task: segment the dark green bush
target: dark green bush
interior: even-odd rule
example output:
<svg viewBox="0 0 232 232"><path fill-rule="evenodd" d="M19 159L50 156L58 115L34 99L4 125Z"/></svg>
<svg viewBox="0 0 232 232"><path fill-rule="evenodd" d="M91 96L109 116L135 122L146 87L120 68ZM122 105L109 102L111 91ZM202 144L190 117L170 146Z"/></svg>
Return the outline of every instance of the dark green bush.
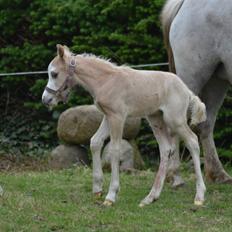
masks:
<svg viewBox="0 0 232 232"><path fill-rule="evenodd" d="M75 53L92 53L106 57L119 64L138 64L160 62L167 60L160 29L159 14L164 0L149 1L135 0L97 0L16 0L8 1L0 0L0 28L1 32L0 39L0 68L1 72L46 70L50 61L56 53L55 45L59 43L68 45ZM47 76L8 77L1 78L0 86L1 90L0 95L1 124L0 139L8 142L9 147L14 146L19 148L25 142L30 141L43 147L56 144L55 124L60 112L73 105L91 103L91 98L83 89L79 88L73 93L68 106L60 106L51 114L41 103L41 96L47 80ZM221 112L216 136L219 146L224 148L223 152L228 158L229 138L229 131L232 113L229 109L232 100L228 99L225 107ZM150 131L144 123L138 142L146 153L152 153L150 149L156 147ZM20 120L25 122L26 126L20 126ZM229 121L225 128L225 120ZM19 116L15 120L15 115ZM11 144L10 141L16 145Z"/></svg>

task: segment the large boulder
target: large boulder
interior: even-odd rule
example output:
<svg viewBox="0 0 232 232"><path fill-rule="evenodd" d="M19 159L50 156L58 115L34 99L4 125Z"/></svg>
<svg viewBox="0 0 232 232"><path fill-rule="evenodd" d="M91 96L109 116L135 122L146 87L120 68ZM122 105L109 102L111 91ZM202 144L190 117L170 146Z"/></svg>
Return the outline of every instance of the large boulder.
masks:
<svg viewBox="0 0 232 232"><path fill-rule="evenodd" d="M82 106L74 107L67 110L61 114L59 118L58 123L57 131L59 139L63 141L68 144L89 144L91 138L99 127L103 117L103 114L99 111L95 105L84 105ZM139 131L140 127L141 119L139 118L128 118L125 125L123 136L123 138L128 139L132 139L136 137Z"/></svg>
<svg viewBox="0 0 232 232"><path fill-rule="evenodd" d="M53 169L58 169L69 168L73 166L74 165L79 165L77 166L84 165L89 165L90 163L88 156L87 150L80 146L76 145L58 145L51 153L48 163L49 167Z"/></svg>
<svg viewBox="0 0 232 232"><path fill-rule="evenodd" d="M135 140L130 140L129 142L133 149L134 164L134 168L137 169L141 170L145 168L145 164L140 152L140 151Z"/></svg>
<svg viewBox="0 0 232 232"><path fill-rule="evenodd" d="M138 169L143 169L145 165L135 141L131 141L129 142L125 140L122 140L121 146L120 163L120 170L123 171ZM102 164L105 169L110 169L111 163L111 155L109 152L109 143L104 147L102 155Z"/></svg>

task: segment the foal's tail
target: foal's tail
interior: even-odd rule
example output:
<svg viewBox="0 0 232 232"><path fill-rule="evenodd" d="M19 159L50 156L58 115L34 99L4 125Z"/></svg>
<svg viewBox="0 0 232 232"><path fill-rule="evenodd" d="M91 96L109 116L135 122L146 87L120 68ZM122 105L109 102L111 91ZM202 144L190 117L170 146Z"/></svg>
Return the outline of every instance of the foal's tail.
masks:
<svg viewBox="0 0 232 232"><path fill-rule="evenodd" d="M161 15L161 19L163 32L164 42L168 53L169 65L169 71L175 73L176 73L174 59L172 49L170 45L169 34L171 25L174 19L181 7L184 1L185 0L167 0L167 1L162 11Z"/></svg>
<svg viewBox="0 0 232 232"><path fill-rule="evenodd" d="M200 100L200 98L192 93L191 92L189 107L189 109L191 113L190 120L191 118L190 125L191 125L195 126L202 122L206 121L207 117L206 112L206 107L204 103Z"/></svg>

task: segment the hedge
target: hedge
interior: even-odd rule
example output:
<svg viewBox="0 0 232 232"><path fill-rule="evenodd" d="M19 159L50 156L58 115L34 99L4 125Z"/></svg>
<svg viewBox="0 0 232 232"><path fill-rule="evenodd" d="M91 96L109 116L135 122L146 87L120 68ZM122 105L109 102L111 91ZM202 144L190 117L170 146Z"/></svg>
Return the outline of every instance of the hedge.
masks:
<svg viewBox="0 0 232 232"><path fill-rule="evenodd" d="M163 62L167 61L166 52L163 45L159 16L164 0L149 1L135 0L96 0L16 0L8 1L0 0L0 7L1 11L0 24L1 35L0 40L0 68L1 72L45 70L56 51L55 45L59 43L68 45L75 53L92 53L106 57L119 64L137 64ZM37 153L39 149L54 146L57 142L55 138L55 127L57 118L62 111L73 105L91 103L92 101L88 94L78 87L78 95L75 90L68 105L58 107L53 113L48 111L41 103L41 95L47 80L47 76L7 77L1 78L0 86L1 90L0 107L3 116L0 120L0 131L1 145L0 150L12 151L12 147L24 154L23 149ZM228 97L224 107L220 112L215 136L217 144L225 157L232 158L231 151L230 136L232 128L231 122L232 114L231 108L232 100ZM143 150L152 153L151 149L155 148L150 129L144 124L138 141Z"/></svg>

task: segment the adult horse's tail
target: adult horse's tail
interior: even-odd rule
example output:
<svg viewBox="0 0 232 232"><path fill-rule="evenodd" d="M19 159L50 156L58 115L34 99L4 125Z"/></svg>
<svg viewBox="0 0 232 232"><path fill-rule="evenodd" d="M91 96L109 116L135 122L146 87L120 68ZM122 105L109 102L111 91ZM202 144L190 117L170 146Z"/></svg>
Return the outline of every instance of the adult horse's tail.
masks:
<svg viewBox="0 0 232 232"><path fill-rule="evenodd" d="M169 66L169 70L174 73L176 73L175 65L174 60L172 49L170 45L169 34L171 25L174 19L182 5L184 1L185 0L168 0L165 5L163 9L161 14L161 18L163 33L164 40L165 44L168 54Z"/></svg>

